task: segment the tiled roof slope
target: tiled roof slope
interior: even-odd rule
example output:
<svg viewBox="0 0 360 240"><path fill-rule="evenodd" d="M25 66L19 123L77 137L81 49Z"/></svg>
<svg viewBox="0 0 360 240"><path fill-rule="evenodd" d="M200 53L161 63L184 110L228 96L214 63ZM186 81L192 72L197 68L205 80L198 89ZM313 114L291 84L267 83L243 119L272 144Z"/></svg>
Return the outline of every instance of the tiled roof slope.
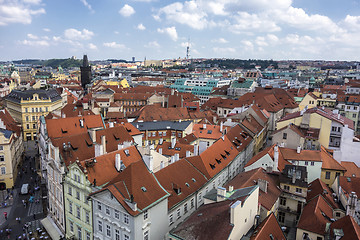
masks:
<svg viewBox="0 0 360 240"><path fill-rule="evenodd" d="M4 124L7 130L9 130L16 133L18 137L20 136L21 138L21 127L17 125L15 121L10 114L6 109L2 109L1 111L0 109L0 118L1 120Z"/></svg>
<svg viewBox="0 0 360 240"><path fill-rule="evenodd" d="M261 224L257 227L252 235L251 234L250 240L261 240L270 239L282 240L286 240L286 238L273 212L271 212L271 214L265 218Z"/></svg>
<svg viewBox="0 0 360 240"><path fill-rule="evenodd" d="M155 173L155 177L157 178L160 183L170 195L168 199L168 209L170 209L190 195L198 190L206 183L208 179L189 163L185 159L181 159ZM175 191L180 191L179 194Z"/></svg>
<svg viewBox="0 0 360 240"><path fill-rule="evenodd" d="M276 202L282 191L278 187L278 180L276 175L268 174L265 170L261 168L257 168L247 172L243 172L239 174L225 185L224 187L228 188L228 187L233 185L234 189L238 189L252 186L256 185L259 179L266 180L268 183L267 188L267 192L260 191L259 198L259 202L262 206L268 210L270 210Z"/></svg>
<svg viewBox="0 0 360 240"><path fill-rule="evenodd" d="M232 202L228 200L222 202L207 204L202 206L194 213L180 225L171 232L171 234L176 236L180 239L208 240L209 239L223 240L227 240L234 226L230 222L230 206Z"/></svg>
<svg viewBox="0 0 360 240"><path fill-rule="evenodd" d="M344 176L349 177L360 177L360 168L353 162L342 161L341 164L346 170L345 174L344 175Z"/></svg>
<svg viewBox="0 0 360 240"><path fill-rule="evenodd" d="M81 133L86 132L88 128L104 128L104 125L102 119L100 115L85 115L87 116L65 118L55 119L46 119L46 125L48 133L49 138L59 138L72 135ZM83 127L81 127L80 120L83 120Z"/></svg>
<svg viewBox="0 0 360 240"><path fill-rule="evenodd" d="M328 204L330 204L333 209L340 209L340 207L337 202L336 203L332 195L332 192L328 186L323 182L319 179L316 179L308 185L308 190L306 199L308 203L310 201L318 195L322 195L325 200Z"/></svg>
<svg viewBox="0 0 360 240"><path fill-rule="evenodd" d="M320 194L318 196L307 203L303 209L302 213L300 217L299 222L297 227L302 229L308 231L324 236L326 234L326 230L327 224L331 223L330 219L334 218L333 214L333 210L331 207L324 199Z"/></svg>
<svg viewBox="0 0 360 240"><path fill-rule="evenodd" d="M109 183L101 190L99 192L106 190L110 191L112 194L118 201L127 211L127 212L133 216L135 216L139 214L143 211L147 209L150 205L167 198L170 195L163 189L155 178L153 174L150 173L143 161L138 161L131 164L127 167L120 173ZM137 202L137 207L136 211L130 208L126 201L130 201L132 199L136 204Z"/></svg>
<svg viewBox="0 0 360 240"><path fill-rule="evenodd" d="M140 154L135 146L130 146L130 147L115 151L96 157L96 160L94 162L94 158L84 160L78 162L83 170L87 169L86 170L88 180L93 184L95 180L97 186L101 186L109 182L119 174L115 167L115 162L116 154L120 154L120 158L123 164L128 168L132 163L143 160Z"/></svg>
<svg viewBox="0 0 360 240"><path fill-rule="evenodd" d="M194 124L192 133L198 138L208 139L212 139L216 140L220 138L222 136L222 132L220 132L220 126L216 125L202 124Z"/></svg>
<svg viewBox="0 0 360 240"><path fill-rule="evenodd" d="M342 229L344 236L341 237L341 240L351 240L360 239L360 227L350 215L347 215L338 220L331 224L331 236L334 236L334 229Z"/></svg>
<svg viewBox="0 0 360 240"><path fill-rule="evenodd" d="M73 117L89 115L96 115L90 110L84 110L82 105L80 104L75 104L67 103L61 110L61 115L65 115L67 117Z"/></svg>
<svg viewBox="0 0 360 240"><path fill-rule="evenodd" d="M192 153L194 152L194 146L189 144L184 144L177 142L174 147L173 149L171 146L171 142L165 142L165 140L162 144L158 144L156 148L156 151L159 152L160 147L162 150L162 155L169 156L174 156L176 153L179 154L179 157L182 158L186 157L186 152L188 151Z"/></svg>
<svg viewBox="0 0 360 240"><path fill-rule="evenodd" d="M351 192L355 192L357 196L360 196L360 178L358 177L351 177L339 176L339 185L345 193L346 194L350 194Z"/></svg>

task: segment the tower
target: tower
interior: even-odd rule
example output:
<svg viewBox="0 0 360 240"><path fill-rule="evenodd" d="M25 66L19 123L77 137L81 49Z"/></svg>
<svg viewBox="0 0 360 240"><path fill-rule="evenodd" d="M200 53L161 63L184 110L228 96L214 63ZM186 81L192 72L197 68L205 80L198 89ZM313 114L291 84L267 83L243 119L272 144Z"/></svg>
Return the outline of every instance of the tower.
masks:
<svg viewBox="0 0 360 240"><path fill-rule="evenodd" d="M186 50L186 59L189 59L190 55L190 38L189 38Z"/></svg>
<svg viewBox="0 0 360 240"><path fill-rule="evenodd" d="M84 55L83 58L83 63L81 67L80 66L81 74L81 84L83 89L85 89L86 85L90 83L91 79L91 66L89 64L88 60L87 55Z"/></svg>

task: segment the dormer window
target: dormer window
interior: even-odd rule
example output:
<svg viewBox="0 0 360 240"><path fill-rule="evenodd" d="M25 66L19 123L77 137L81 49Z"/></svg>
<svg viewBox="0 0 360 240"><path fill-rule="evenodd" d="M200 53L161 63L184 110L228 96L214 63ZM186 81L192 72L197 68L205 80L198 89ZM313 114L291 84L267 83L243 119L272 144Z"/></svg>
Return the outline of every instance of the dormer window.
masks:
<svg viewBox="0 0 360 240"><path fill-rule="evenodd" d="M141 187L141 189L143 192L147 192L147 189L145 187Z"/></svg>
<svg viewBox="0 0 360 240"><path fill-rule="evenodd" d="M211 168L211 169L215 169L215 165L213 164L209 164Z"/></svg>
<svg viewBox="0 0 360 240"><path fill-rule="evenodd" d="M126 156L130 156L129 150L127 149L125 149L124 152Z"/></svg>

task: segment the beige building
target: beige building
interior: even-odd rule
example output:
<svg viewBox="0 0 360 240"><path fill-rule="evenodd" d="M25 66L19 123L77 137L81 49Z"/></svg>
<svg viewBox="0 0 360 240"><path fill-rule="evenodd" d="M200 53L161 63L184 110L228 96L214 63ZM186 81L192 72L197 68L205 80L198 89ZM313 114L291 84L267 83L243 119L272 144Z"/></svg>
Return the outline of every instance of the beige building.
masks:
<svg viewBox="0 0 360 240"><path fill-rule="evenodd" d="M26 91L13 90L5 99L7 109L16 122L20 123L22 127L23 131L23 137L25 141L32 140L36 140L37 133L40 116L45 116L49 113L60 109L62 105L62 98L59 94L55 89L47 90L43 90L39 89L37 90L24 90Z"/></svg>

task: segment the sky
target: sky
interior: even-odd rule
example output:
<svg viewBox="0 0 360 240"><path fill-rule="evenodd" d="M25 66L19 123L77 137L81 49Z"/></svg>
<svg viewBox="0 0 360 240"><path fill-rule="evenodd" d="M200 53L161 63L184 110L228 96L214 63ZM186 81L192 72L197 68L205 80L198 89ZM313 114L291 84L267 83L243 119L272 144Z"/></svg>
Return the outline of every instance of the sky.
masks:
<svg viewBox="0 0 360 240"><path fill-rule="evenodd" d="M359 60L360 52L360 0L192 0L185 1L151 0L4 0L0 0L0 60L37 59L66 58L74 56L80 58L87 53L89 60L120 59L131 60L134 56L136 60L153 59L170 59L186 57L186 47L190 45L190 58L219 58L296 60Z"/></svg>

